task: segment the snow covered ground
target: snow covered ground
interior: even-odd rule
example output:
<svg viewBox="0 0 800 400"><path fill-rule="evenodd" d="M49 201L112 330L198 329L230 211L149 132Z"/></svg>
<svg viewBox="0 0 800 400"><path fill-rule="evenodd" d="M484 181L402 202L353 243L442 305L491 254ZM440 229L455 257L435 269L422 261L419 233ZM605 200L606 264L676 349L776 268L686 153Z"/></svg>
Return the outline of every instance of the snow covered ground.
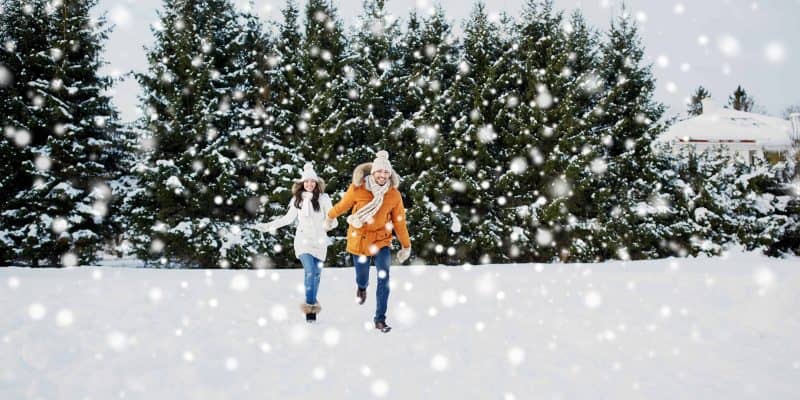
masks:
<svg viewBox="0 0 800 400"><path fill-rule="evenodd" d="M428 399L793 399L800 394L800 258L778 260L736 251L719 258L675 259L625 263L393 268L389 320L395 329L386 335L370 329L374 300L375 274L372 270L368 301L362 307L354 303L353 269L324 270L320 298L323 307L319 324L307 325L299 312L302 270L219 271L86 267L59 270L0 268L0 399Z"/></svg>

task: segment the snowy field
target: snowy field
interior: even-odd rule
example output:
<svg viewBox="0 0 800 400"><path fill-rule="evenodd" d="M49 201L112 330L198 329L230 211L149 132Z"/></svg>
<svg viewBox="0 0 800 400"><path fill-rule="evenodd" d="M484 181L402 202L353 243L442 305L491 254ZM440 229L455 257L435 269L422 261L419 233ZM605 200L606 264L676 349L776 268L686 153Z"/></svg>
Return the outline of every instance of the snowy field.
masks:
<svg viewBox="0 0 800 400"><path fill-rule="evenodd" d="M298 306L302 298L301 270L215 271L85 267L59 270L0 268L0 399L405 399L798 399L800 389L800 258L777 260L750 253L733 252L724 257L599 264L497 265L466 267L393 267L389 319L395 330L385 335L371 329L375 281L374 268L365 306L354 303L353 268L324 270L319 296L323 310L316 325L305 324Z"/></svg>

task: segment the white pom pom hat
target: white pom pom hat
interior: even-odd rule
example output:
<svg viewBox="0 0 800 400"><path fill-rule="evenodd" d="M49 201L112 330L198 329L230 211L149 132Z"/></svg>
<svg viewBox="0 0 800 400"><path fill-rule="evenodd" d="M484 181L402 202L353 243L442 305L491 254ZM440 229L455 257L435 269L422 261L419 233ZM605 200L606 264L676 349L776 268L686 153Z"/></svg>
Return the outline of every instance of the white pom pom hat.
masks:
<svg viewBox="0 0 800 400"><path fill-rule="evenodd" d="M319 181L320 179L316 173L313 167L313 163L305 163L304 167L300 178L295 181L299 182L303 182L307 180L312 180Z"/></svg>
<svg viewBox="0 0 800 400"><path fill-rule="evenodd" d="M386 150L382 150L376 153L376 157L373 162L371 169L371 173L378 170L384 170L389 172L393 172L392 166L389 160L389 154Z"/></svg>

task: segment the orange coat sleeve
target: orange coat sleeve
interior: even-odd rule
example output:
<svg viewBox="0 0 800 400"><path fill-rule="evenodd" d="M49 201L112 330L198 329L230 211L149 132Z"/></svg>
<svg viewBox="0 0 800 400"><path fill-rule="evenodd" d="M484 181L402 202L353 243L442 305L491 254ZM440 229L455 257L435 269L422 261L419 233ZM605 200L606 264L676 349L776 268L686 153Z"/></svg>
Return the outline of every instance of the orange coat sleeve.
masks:
<svg viewBox="0 0 800 400"><path fill-rule="evenodd" d="M353 184L350 184L342 199L333 206L327 215L329 219L334 219L348 211L352 208L355 202L355 196L354 192L355 188Z"/></svg>
<svg viewBox="0 0 800 400"><path fill-rule="evenodd" d="M406 214L402 199L400 196L400 200L397 204L391 211L392 225L393 223L394 230L403 248L411 248L411 243L406 223Z"/></svg>

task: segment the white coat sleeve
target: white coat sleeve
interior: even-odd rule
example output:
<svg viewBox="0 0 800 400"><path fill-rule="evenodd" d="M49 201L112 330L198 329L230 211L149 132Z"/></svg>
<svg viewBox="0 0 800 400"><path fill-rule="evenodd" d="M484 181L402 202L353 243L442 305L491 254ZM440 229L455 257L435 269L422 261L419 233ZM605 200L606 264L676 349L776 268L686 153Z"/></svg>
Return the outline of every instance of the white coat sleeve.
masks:
<svg viewBox="0 0 800 400"><path fill-rule="evenodd" d="M323 221L323 226L326 231L330 231L338 226L338 222L334 219L330 219L330 226L327 220L328 220L327 216L330 211L333 207L331 198L327 195L321 198L320 204L323 214L325 217L326 221Z"/></svg>
<svg viewBox="0 0 800 400"><path fill-rule="evenodd" d="M269 230L276 230L292 223L297 219L298 213L297 208L293 206L294 199L291 199L287 207L288 209L285 215L272 221L268 222Z"/></svg>

